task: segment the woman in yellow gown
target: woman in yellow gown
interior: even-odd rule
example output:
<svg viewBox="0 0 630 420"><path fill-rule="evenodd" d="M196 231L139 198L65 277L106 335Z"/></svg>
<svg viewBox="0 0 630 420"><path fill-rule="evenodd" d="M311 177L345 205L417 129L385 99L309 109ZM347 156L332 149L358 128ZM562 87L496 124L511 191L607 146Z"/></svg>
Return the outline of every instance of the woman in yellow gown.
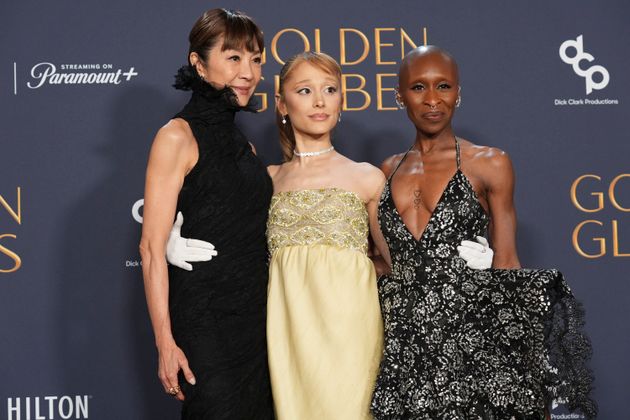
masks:
<svg viewBox="0 0 630 420"><path fill-rule="evenodd" d="M331 131L339 120L342 103L340 66L326 54L307 52L294 57L285 64L280 73L279 93L276 100L285 163L267 168L275 184L267 225L268 246L271 257L269 269L269 289L267 309L267 333L269 364L277 420L350 420L371 418L369 405L382 353L382 324L374 266L367 255L370 220L376 226L376 208L385 179L381 171L370 164L354 162L334 151L331 141ZM378 227L372 234L383 255L387 253Z"/></svg>

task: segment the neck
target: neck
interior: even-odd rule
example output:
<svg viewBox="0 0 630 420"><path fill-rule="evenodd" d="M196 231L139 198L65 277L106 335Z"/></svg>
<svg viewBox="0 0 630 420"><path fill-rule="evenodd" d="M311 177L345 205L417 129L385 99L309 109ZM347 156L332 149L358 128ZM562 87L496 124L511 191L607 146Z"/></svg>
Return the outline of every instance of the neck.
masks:
<svg viewBox="0 0 630 420"><path fill-rule="evenodd" d="M296 140L295 151L301 154L306 153L314 153L317 155L303 156L294 155L292 160L302 165L310 163L320 162L329 159L335 152L331 149L332 147L330 136L330 132L318 137L314 136L306 136L296 133Z"/></svg>
<svg viewBox="0 0 630 420"><path fill-rule="evenodd" d="M299 133L295 133L295 139L296 141L295 150L302 153L305 152L316 152L330 148L332 145L330 135L330 133L323 134L319 136L306 136Z"/></svg>
<svg viewBox="0 0 630 420"><path fill-rule="evenodd" d="M416 134L415 144L414 148L423 154L427 154L437 149L440 149L444 147L450 147L455 136L451 127L450 126L437 133L425 133L418 130Z"/></svg>

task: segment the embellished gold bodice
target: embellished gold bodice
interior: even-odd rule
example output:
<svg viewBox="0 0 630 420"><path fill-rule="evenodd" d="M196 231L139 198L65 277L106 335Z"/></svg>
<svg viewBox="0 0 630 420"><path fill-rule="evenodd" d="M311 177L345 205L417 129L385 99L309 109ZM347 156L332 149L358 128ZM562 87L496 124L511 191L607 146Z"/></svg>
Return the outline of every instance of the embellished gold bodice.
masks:
<svg viewBox="0 0 630 420"><path fill-rule="evenodd" d="M267 224L267 237L269 252L273 255L277 249L289 246L312 245L330 245L357 250L366 254L368 243L368 215L365 205L356 193L337 188L323 188L323 189L280 192L273 195L271 202Z"/></svg>

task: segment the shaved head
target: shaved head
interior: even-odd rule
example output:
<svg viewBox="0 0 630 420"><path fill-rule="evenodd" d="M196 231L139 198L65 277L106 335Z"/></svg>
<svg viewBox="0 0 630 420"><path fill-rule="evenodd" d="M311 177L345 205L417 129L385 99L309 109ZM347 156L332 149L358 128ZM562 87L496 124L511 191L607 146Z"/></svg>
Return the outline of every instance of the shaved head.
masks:
<svg viewBox="0 0 630 420"><path fill-rule="evenodd" d="M459 94L460 88L457 62L449 53L436 46L421 46L410 51L404 58L400 66L398 77L398 85L396 90L397 100L402 107L406 108L407 115L414 124L418 132L430 137L445 130L450 130L450 125L455 109L460 101Z"/></svg>
<svg viewBox="0 0 630 420"><path fill-rule="evenodd" d="M451 65L458 80L458 66L456 61L451 54L437 46L431 45L426 46L422 46L415 48L406 54L400 66L398 74L399 79L409 71L410 65L418 60L431 57L431 58L440 60Z"/></svg>

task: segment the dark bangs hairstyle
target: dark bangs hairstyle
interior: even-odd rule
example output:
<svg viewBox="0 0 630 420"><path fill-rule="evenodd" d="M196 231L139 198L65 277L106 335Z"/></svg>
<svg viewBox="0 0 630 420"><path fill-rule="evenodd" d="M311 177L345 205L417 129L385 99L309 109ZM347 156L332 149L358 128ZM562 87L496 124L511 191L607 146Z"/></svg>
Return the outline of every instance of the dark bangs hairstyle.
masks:
<svg viewBox="0 0 630 420"><path fill-rule="evenodd" d="M223 37L223 44L220 51L231 49L245 49L250 52L263 52L264 42L262 31L250 17L239 11L235 11L221 8L217 8L206 11L195 23L189 35L189 49L188 58L192 52L196 52L203 61L207 62L208 53L215 45Z"/></svg>

